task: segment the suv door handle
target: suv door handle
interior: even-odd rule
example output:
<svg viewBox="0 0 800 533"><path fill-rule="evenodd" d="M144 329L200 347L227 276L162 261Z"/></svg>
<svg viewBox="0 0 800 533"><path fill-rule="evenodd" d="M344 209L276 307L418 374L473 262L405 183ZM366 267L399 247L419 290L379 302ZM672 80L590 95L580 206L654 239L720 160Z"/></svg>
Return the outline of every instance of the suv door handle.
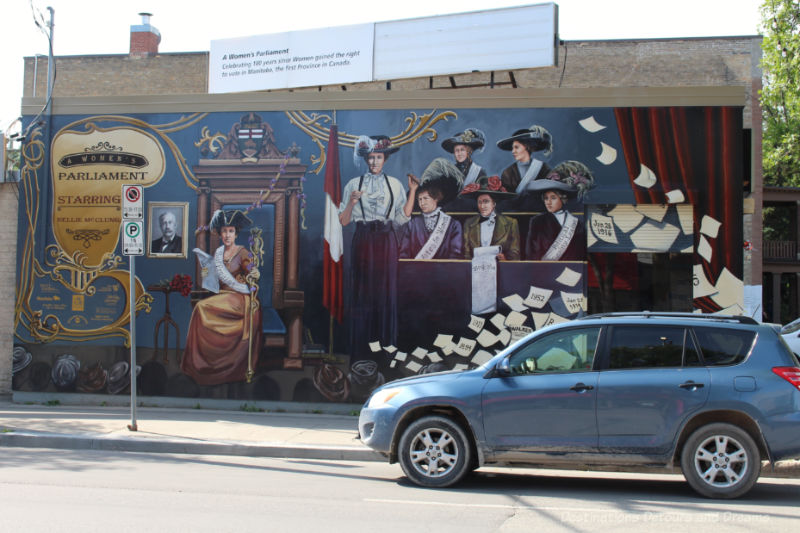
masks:
<svg viewBox="0 0 800 533"><path fill-rule="evenodd" d="M703 388L705 384L701 383L696 383L692 381L688 381L684 383L679 385L680 388L687 389L695 390L696 389Z"/></svg>
<svg viewBox="0 0 800 533"><path fill-rule="evenodd" d="M571 389L569 390L575 391L581 393L591 390L593 390L594 387L590 385L585 385L584 383L580 382L569 388Z"/></svg>

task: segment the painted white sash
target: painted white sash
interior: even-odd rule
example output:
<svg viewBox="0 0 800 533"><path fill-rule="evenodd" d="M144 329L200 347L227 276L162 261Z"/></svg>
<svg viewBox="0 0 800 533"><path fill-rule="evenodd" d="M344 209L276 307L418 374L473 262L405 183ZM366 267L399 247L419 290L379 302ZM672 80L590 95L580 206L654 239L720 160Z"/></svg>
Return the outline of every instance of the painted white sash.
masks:
<svg viewBox="0 0 800 533"><path fill-rule="evenodd" d="M445 213L440 211L437 223L427 240L425 244L415 257L415 259L432 259L435 255L442 243L450 223L451 217Z"/></svg>
<svg viewBox="0 0 800 533"><path fill-rule="evenodd" d="M525 191L530 181L534 179L538 174L543 166L543 162L537 159L531 158L531 163L527 171L521 180L515 191L518 195L524 191Z"/></svg>
<svg viewBox="0 0 800 533"><path fill-rule="evenodd" d="M480 172L483 168L473 162L470 166L469 170L464 180L462 187L467 185L476 181Z"/></svg>
<svg viewBox="0 0 800 533"><path fill-rule="evenodd" d="M224 246L220 246L215 253L215 265L218 278L222 283L230 287L237 292L245 294L249 294L250 291L247 285L236 280L224 264Z"/></svg>
<svg viewBox="0 0 800 533"><path fill-rule="evenodd" d="M574 235L578 223L578 219L567 211L565 221L558 235L542 258L542 260L559 260L567 249Z"/></svg>

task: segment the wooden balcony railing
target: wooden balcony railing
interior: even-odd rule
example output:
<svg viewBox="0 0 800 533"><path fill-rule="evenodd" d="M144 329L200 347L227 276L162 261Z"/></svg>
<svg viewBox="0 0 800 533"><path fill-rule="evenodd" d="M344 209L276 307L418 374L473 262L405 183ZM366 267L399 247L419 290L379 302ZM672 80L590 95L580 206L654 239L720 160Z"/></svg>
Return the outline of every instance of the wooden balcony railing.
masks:
<svg viewBox="0 0 800 533"><path fill-rule="evenodd" d="M763 260L782 261L795 261L800 262L800 256L798 256L798 243L795 241L763 241L763 252L762 254Z"/></svg>

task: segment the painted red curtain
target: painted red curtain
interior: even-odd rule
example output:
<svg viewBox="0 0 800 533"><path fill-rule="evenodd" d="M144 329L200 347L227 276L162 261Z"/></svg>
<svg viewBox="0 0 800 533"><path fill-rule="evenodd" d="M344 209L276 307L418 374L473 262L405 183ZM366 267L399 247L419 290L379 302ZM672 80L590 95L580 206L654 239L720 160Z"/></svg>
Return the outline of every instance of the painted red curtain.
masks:
<svg viewBox="0 0 800 533"><path fill-rule="evenodd" d="M742 107L660 107L656 108L616 108L615 113L628 172L637 203L666 204L666 192L676 189L683 191L686 201L694 206L695 250L700 238L699 230L703 216L707 215L722 223L717 238L709 239L714 255L709 263L695 253L695 264L701 264L710 283L715 284L724 267L741 280L743 275L742 261L743 238ZM632 183L641 173L641 165L645 165L654 172L658 180L654 186L648 189ZM709 298L695 299L694 305L707 312L719 311L719 306Z"/></svg>

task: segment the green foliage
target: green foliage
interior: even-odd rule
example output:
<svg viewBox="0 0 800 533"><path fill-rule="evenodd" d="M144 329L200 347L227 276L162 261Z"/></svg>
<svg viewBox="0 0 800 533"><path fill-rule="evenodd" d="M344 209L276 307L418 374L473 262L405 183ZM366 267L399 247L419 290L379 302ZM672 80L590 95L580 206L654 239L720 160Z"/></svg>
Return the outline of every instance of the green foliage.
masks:
<svg viewBox="0 0 800 533"><path fill-rule="evenodd" d="M239 408L240 411L251 412L264 412L265 410L255 405L250 405L246 403L242 404Z"/></svg>
<svg viewBox="0 0 800 533"><path fill-rule="evenodd" d="M764 184L774 186L800 186L800 0L765 0L761 8L761 31L763 35L761 63L764 75L764 85L761 91L761 102L763 114L763 160Z"/></svg>
<svg viewBox="0 0 800 533"><path fill-rule="evenodd" d="M794 241L796 238L795 231L792 231L795 225L794 222L796 219L794 211L795 207L763 207L763 237L765 241Z"/></svg>

